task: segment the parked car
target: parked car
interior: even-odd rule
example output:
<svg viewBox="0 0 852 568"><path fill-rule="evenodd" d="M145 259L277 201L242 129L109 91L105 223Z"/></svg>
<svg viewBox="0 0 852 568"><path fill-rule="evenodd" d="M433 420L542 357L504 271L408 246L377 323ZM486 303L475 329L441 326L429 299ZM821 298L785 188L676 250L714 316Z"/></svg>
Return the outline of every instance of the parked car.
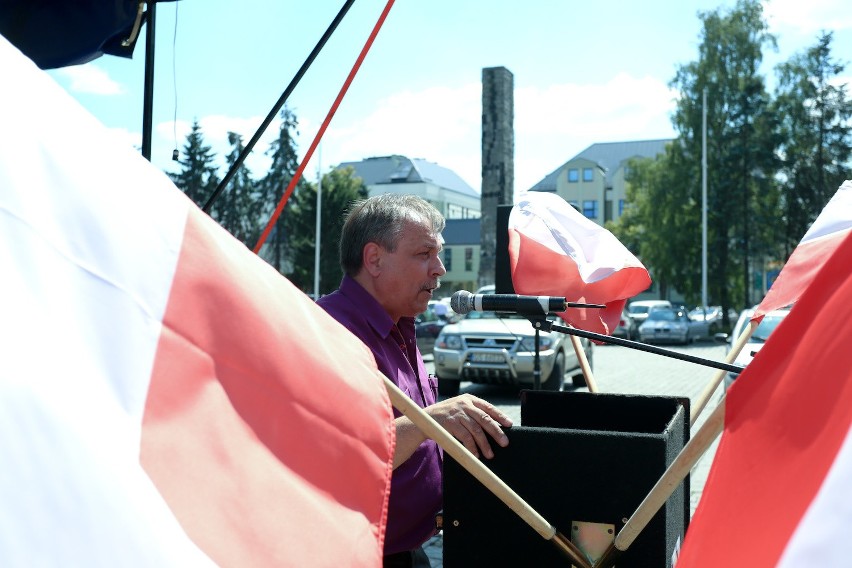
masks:
<svg viewBox="0 0 852 568"><path fill-rule="evenodd" d="M428 304L427 310L420 314L415 319L415 331L418 347L423 355L427 355L431 353L436 339L441 330L446 324L457 320L459 316L451 308L448 303L441 300L431 300Z"/></svg>
<svg viewBox="0 0 852 568"><path fill-rule="evenodd" d="M617 327L613 331L611 335L615 337L623 338L629 340L634 339L638 333L638 326L626 310L623 310Z"/></svg>
<svg viewBox="0 0 852 568"><path fill-rule="evenodd" d="M751 361L756 353L761 349L768 338L778 325L791 312L789 307L770 312L765 315L739 353L733 364L744 367ZM747 327L757 306L742 311L736 323L731 334L719 333L715 335L716 340L727 343L727 351L729 352L733 345ZM725 378L726 388L736 379L739 373L729 371Z"/></svg>
<svg viewBox="0 0 852 568"><path fill-rule="evenodd" d="M696 339L709 337L709 326L704 322L695 322L689 319L685 310L679 309L658 307L653 309L648 313L647 318L638 328L640 342L653 343L665 342L685 344L691 343Z"/></svg>
<svg viewBox="0 0 852 568"><path fill-rule="evenodd" d="M703 307L699 306L688 312L689 318L694 321L703 321L708 323L710 333L714 334L722 331L724 322L722 306L711 306ZM728 319L731 326L735 323L739 315L735 309L728 308Z"/></svg>
<svg viewBox="0 0 852 568"><path fill-rule="evenodd" d="M642 301L633 301L628 306L628 314L632 319L637 327L638 328L646 319L651 310L662 308L671 309L672 305L669 301L663 300L644 300Z"/></svg>
<svg viewBox="0 0 852 568"><path fill-rule="evenodd" d="M535 330L529 320L520 315L494 312L471 312L456 323L444 326L436 340L433 351L435 373L438 379L438 391L440 395L452 396L458 393L461 381L485 384L499 384L530 388L534 387ZM539 336L539 357L540 385L542 389L557 391L562 389L566 373L571 376L574 386L585 386L585 379L571 341L566 333L540 331ZM591 367L593 354L592 342L581 337L581 344ZM560 318L551 315L548 319L557 325L566 325Z"/></svg>

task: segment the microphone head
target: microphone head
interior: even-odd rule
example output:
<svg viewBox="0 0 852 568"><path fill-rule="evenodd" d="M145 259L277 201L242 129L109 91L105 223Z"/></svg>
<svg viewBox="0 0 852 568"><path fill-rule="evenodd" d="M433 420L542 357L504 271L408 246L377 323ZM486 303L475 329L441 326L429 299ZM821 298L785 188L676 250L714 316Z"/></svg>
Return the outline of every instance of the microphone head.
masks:
<svg viewBox="0 0 852 568"><path fill-rule="evenodd" d="M451 307L454 312L464 315L470 312L473 308L472 301L472 294L465 290L459 290L452 295L451 300Z"/></svg>

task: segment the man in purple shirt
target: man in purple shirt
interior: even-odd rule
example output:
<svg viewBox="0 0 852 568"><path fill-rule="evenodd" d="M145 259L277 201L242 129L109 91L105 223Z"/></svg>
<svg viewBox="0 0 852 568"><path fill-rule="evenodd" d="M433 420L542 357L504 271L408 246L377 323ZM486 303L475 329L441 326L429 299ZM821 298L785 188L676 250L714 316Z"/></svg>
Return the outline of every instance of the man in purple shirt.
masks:
<svg viewBox="0 0 852 568"><path fill-rule="evenodd" d="M509 441L500 427L511 427L511 419L486 401L468 394L437 402L434 379L429 378L415 339L414 317L425 310L445 270L439 256L442 246L443 216L428 202L414 195L386 194L356 202L348 213L341 235L340 255L344 276L339 289L319 300L318 304L362 340L373 352L379 369L433 418L477 456L493 457L488 436L504 447ZM430 565L421 545L436 533L435 516L442 508L442 453L436 443L428 438L407 418L395 410L396 441L384 553L384 567Z"/></svg>

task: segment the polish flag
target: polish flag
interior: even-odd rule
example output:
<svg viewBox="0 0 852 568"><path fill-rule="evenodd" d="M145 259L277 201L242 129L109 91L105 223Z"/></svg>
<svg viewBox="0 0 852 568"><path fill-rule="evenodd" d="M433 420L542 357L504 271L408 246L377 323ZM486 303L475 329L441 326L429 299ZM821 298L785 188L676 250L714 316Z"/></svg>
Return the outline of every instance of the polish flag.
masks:
<svg viewBox="0 0 852 568"><path fill-rule="evenodd" d="M780 273L753 315L751 320L759 320L767 313L794 303L837 247L852 230L852 181L847 180L841 186L822 211L788 259Z"/></svg>
<svg viewBox="0 0 852 568"><path fill-rule="evenodd" d="M850 566L848 543L852 528L852 370L849 358L849 338L852 334L852 235L846 235L792 309L728 391L725 406L725 427L699 504L689 528L676 567L681 568L732 566L797 568L802 567L838 568Z"/></svg>
<svg viewBox="0 0 852 568"><path fill-rule="evenodd" d="M526 192L512 209L509 218L509 255L513 286L517 294L566 297L569 302L606 304L606 309L569 309L559 316L576 328L609 335L618 325L626 300L647 289L652 284L648 272L642 264L612 233L588 219L557 195L543 192Z"/></svg>
<svg viewBox="0 0 852 568"><path fill-rule="evenodd" d="M0 360L0 565L8 566L381 566L394 443L393 413L370 350L306 296L197 209L164 175L90 116L48 77L0 36L0 66L4 74L0 108Z"/></svg>

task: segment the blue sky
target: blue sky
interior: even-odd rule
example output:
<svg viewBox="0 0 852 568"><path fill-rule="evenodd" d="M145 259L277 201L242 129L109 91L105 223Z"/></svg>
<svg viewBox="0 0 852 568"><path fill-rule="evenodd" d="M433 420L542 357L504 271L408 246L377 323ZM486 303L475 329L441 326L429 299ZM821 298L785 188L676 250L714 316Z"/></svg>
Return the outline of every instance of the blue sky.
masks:
<svg viewBox="0 0 852 568"><path fill-rule="evenodd" d="M396 153L435 162L456 172L476 190L480 188L481 74L484 67L503 66L513 72L515 92L515 194L522 192L592 143L673 137L670 119L675 95L668 87L678 66L696 60L701 28L698 12L733 6L731 1L532 0L525 2L502 0L397 0L306 171L308 180L340 162ZM251 138L341 7L344 1L241 0L183 0L157 5L152 162L162 169L173 170L172 149L182 147L193 119L200 121L206 139L223 161L228 130ZM145 40L144 28L132 60L106 56L87 64L51 71L51 75L125 143L141 145ZM300 121L299 152L304 156L385 5L385 0L357 0L287 102ZM821 29L834 31L833 55L847 65L845 79L852 77L852 9L847 0L773 0L765 5L771 32L777 35L778 53L765 53L764 70L771 85L775 64L814 44ZM277 121L267 131L247 163L257 176L267 169L264 153L277 130Z"/></svg>

